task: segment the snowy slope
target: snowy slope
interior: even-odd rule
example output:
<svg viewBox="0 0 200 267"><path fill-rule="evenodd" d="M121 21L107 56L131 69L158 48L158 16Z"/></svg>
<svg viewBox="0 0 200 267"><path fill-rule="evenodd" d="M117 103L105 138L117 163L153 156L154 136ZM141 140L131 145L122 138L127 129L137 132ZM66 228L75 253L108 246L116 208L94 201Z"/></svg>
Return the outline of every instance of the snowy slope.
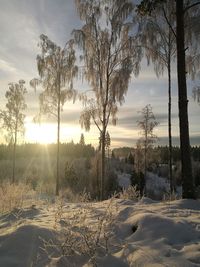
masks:
<svg viewBox="0 0 200 267"><path fill-rule="evenodd" d="M159 267L163 266L178 267L189 267L200 266L200 201L190 200L178 200L170 202L157 202L148 198L144 198L137 202L133 202L129 200L114 199L110 208L114 213L108 244L108 252L105 254L101 248L97 250L97 266L117 266L121 267L136 266ZM88 226L95 227L95 223L102 217L106 208L110 205L110 200L102 202L89 204L85 203L72 204L68 203L64 203L60 209L53 206L30 207L22 211L0 216L0 266L6 267L55 266L89 266L89 257L77 253L67 257L61 257L59 249L51 248L47 254L44 250L44 241L53 240L52 243L57 243L57 234L58 228L55 228L55 220L58 222L60 229L74 221L76 213L76 222L83 219L83 210L87 209L89 214L85 220ZM79 231L75 225L72 231Z"/></svg>

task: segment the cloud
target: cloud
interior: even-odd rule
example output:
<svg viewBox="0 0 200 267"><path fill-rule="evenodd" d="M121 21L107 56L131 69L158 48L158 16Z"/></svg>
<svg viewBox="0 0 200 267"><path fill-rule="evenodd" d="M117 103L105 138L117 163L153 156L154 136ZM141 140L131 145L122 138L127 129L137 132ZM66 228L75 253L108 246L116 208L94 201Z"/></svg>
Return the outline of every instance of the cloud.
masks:
<svg viewBox="0 0 200 267"><path fill-rule="evenodd" d="M135 147L136 143L139 138L133 137L134 138L126 137L113 137L111 140L112 145L113 143L117 145L115 146L126 146ZM191 146L195 146L200 144L200 136L198 135L192 135L190 138L190 144ZM166 136L159 138L155 145L156 146L161 145L159 146L164 146L168 145L168 137ZM180 144L180 140L179 136L173 136L172 139L172 145L175 146L179 146Z"/></svg>
<svg viewBox="0 0 200 267"><path fill-rule="evenodd" d="M0 59L0 69L3 70L4 74L5 73L7 72L12 73L16 71L16 68L12 66L9 62L7 62L4 60ZM3 77L2 73L1 74Z"/></svg>
<svg viewBox="0 0 200 267"><path fill-rule="evenodd" d="M119 115L118 118L117 125L120 125L121 127L125 127L133 129L134 128L138 128L137 123L138 125L138 121L142 120L142 117L140 113L133 108L125 108L122 112L117 115ZM160 125L164 125L168 124L168 114L166 113L160 113L156 112L154 113L156 121L158 121ZM178 115L176 113L172 113L171 115L171 119L174 120L174 119L176 120L178 119ZM127 113L127 117L126 115ZM130 115L131 114L133 115Z"/></svg>
<svg viewBox="0 0 200 267"><path fill-rule="evenodd" d="M10 82L16 82L20 79L25 79L28 92L26 99L28 107L27 114L29 118L33 117L39 111L38 96L39 90L36 95L33 90L28 84L29 80L38 76L36 61L36 57L40 50L38 43L40 34L45 34L53 41L62 47L71 36L71 31L75 28L80 28L82 23L78 17L74 1L70 0L40 0L36 1L30 0L0 0L0 30L1 34L0 51L0 86L2 89L0 92L0 100L1 108L5 106L5 100L4 96ZM138 139L138 133L137 121L140 117L138 112L147 104L151 104L155 115L160 124L158 128L163 139L167 134L167 120L168 104L167 81L166 73L158 80L154 72L153 66L147 67L144 59L140 74L138 78L132 77L128 91L126 96L124 105L119 107L117 127L108 127L118 144L132 144L132 137ZM81 108L81 103L77 103L73 105L66 103L62 115L62 123L74 124L79 125L79 119ZM200 135L199 122L199 106L191 100L189 103L189 113L191 134L197 142ZM178 107L177 92L176 71L172 72L172 120L174 135L178 135ZM75 82L76 88L83 91L89 88L87 83L79 80ZM192 85L188 79L188 93L190 98ZM55 122L54 118L49 118L47 121ZM94 133L98 135L98 131Z"/></svg>
<svg viewBox="0 0 200 267"><path fill-rule="evenodd" d="M27 77L35 76L37 74L36 61L36 55L40 52L38 47L39 37L42 33L47 35L51 39L59 45L63 46L70 37L71 39L71 32L74 27L80 26L80 22L76 14L76 10L74 5L74 1L58 0L57 1L51 0L42 0L38 1L24 0L12 0L6 1L0 0L1 7L0 14L0 30L1 34L0 55L1 60L8 62L9 66L12 66ZM5 67L4 72L8 71Z"/></svg>

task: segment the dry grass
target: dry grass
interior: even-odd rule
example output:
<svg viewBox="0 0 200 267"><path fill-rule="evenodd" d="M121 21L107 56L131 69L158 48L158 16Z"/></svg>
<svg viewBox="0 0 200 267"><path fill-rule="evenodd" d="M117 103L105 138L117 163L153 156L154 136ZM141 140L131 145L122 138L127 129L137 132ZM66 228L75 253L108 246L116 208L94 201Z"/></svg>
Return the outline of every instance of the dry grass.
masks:
<svg viewBox="0 0 200 267"><path fill-rule="evenodd" d="M34 197L34 193L30 188L30 186L23 183L13 184L7 183L9 182L5 182L0 185L0 213L3 213L10 212L15 209L22 209L25 205L29 205L32 204L32 201Z"/></svg>
<svg viewBox="0 0 200 267"><path fill-rule="evenodd" d="M181 199L181 196L177 194L174 190L172 193L168 192L163 195L163 202L168 202L176 200Z"/></svg>
<svg viewBox="0 0 200 267"><path fill-rule="evenodd" d="M119 198L127 200L131 200L138 201L139 197L140 197L140 193L137 189L136 186L130 186L126 189L122 189L124 190L119 194Z"/></svg>

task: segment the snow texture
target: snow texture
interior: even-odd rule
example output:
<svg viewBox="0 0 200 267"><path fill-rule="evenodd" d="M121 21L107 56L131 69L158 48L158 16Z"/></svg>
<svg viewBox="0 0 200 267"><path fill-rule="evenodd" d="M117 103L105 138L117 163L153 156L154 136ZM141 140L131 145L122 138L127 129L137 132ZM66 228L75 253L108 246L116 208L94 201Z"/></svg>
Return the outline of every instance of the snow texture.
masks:
<svg viewBox="0 0 200 267"><path fill-rule="evenodd" d="M114 205L117 207L112 232L108 254L103 254L99 253L97 260L97 266L107 267L113 266L126 267L130 266L162 267L160 266L179 267L200 267L200 201L196 200L178 200L169 202L160 202L154 201L148 198L142 198L139 202L135 202L128 200L114 199ZM57 251L53 251L48 255L42 250L43 244L43 240L54 240L56 243L56 236L54 227L55 219L55 207L42 205L39 207L31 207L20 211L16 211L10 214L5 214L0 216L0 266L5 267L15 267L48 266L54 267L63 266L89 266L89 260L86 256L79 255L67 257L61 257ZM108 205L109 200L102 202L90 204L90 217L88 220L88 225L92 225L95 220L99 218ZM85 204L83 203L74 204L70 203L65 203L63 207L65 218L69 220L74 212L83 209Z"/></svg>

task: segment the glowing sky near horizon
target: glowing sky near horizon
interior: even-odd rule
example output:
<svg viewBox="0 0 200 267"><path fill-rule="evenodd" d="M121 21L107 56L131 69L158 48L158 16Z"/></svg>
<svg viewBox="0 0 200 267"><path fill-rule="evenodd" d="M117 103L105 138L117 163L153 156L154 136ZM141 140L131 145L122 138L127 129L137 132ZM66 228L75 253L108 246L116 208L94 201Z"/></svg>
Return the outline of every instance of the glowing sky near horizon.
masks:
<svg viewBox="0 0 200 267"><path fill-rule="evenodd" d="M42 125L37 125L33 123L33 117L37 114L39 106L38 101L38 96L39 92L35 92L29 86L29 81L33 78L38 76L36 62L36 57L39 52L38 43L40 34L44 34L59 45L63 46L70 37L71 32L75 28L80 28L81 23L77 15L74 1L70 0L0 0L0 76L0 108L4 109L6 102L4 95L8 87L8 82L16 82L20 79L25 79L28 92L26 99L28 107L26 114L26 121L25 125L26 131L24 142L49 143L56 142L56 132L57 126L55 120L44 118ZM167 113L168 107L167 84L167 79L166 75L157 79L152 67L147 67L144 61L138 78L132 77L127 95L123 106L119 107L118 119L117 126L109 126L108 130L112 139L111 143L113 147L120 146L133 146L139 137L139 130L137 126L137 121L139 117L138 111L148 104L152 105L154 114L159 122L156 133L160 139L159 144L167 144ZM79 118L82 107L80 101L73 104L67 102L64 107L61 118L62 123L61 130L61 142L68 142L73 141L78 143L82 132L85 136L86 143L98 144L99 133L95 126L91 126L91 131L87 133L80 127ZM188 79L189 116L191 144L200 144L200 126L199 122L200 106L192 100L192 87L194 83ZM176 72L174 67L172 81L172 124L173 144L177 144L178 140L179 132ZM76 81L77 89L87 88L87 84Z"/></svg>

